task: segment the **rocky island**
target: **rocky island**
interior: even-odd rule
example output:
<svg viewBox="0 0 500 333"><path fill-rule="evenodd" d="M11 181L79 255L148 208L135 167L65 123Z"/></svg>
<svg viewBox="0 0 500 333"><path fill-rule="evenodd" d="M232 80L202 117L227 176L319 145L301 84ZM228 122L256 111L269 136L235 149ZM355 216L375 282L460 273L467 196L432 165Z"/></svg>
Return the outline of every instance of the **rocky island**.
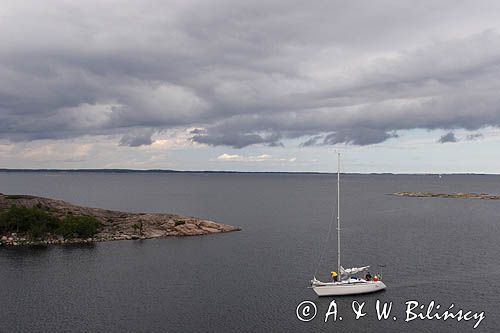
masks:
<svg viewBox="0 0 500 333"><path fill-rule="evenodd" d="M83 243L103 241L140 239L159 238L170 236L189 236L213 234L240 230L240 228L203 219L173 214L121 212L97 208L82 207L60 200L27 195L8 195L0 194L0 245L29 245L50 244Z"/></svg>
<svg viewBox="0 0 500 333"><path fill-rule="evenodd" d="M486 193L468 193L464 192L450 193L443 193L421 192L397 192L392 195L407 197L421 197L444 198L449 198L472 199L495 200L500 200L500 195L493 195Z"/></svg>

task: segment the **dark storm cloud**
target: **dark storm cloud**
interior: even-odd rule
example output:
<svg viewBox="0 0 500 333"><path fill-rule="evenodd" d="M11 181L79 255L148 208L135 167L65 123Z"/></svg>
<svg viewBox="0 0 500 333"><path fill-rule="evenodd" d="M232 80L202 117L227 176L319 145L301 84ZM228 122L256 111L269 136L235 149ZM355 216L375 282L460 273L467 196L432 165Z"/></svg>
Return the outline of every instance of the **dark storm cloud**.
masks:
<svg viewBox="0 0 500 333"><path fill-rule="evenodd" d="M270 145L276 145L278 137L273 135L266 137L256 134L225 133L209 135L197 135L193 136L193 140L197 142L206 144L214 146L224 145L229 146L236 148L242 148L249 145L258 144L264 143Z"/></svg>
<svg viewBox="0 0 500 333"><path fill-rule="evenodd" d="M329 144L333 145L339 143L348 143L356 145L366 145L378 143L382 142L392 137L397 137L397 134L393 133L388 133L384 131L368 128L352 128L347 130L340 130L334 133L327 135L324 139L324 144Z"/></svg>
<svg viewBox="0 0 500 333"><path fill-rule="evenodd" d="M448 132L439 138L438 142L441 143L454 143L458 141L454 133L452 132Z"/></svg>
<svg viewBox="0 0 500 333"><path fill-rule="evenodd" d="M299 145L302 147L306 147L319 145L318 144L318 142L324 137L320 135L316 136L315 136L311 138L310 138Z"/></svg>
<svg viewBox="0 0 500 333"><path fill-rule="evenodd" d="M254 144L277 145L289 138L304 138L303 146L344 143L363 145L379 143L396 136L397 131L417 128L478 130L483 126L500 126L500 37L497 17L498 3L442 1L430 8L427 4L410 1L354 2L319 1L314 3L294 2L185 1L181 2L150 1L110 3L49 1L28 3L6 2L0 10L0 138L15 141L70 138L85 135L122 135L121 145L136 146L151 144L153 131L181 126L199 128L191 134L193 141L210 145L225 145L240 148Z"/></svg>
<svg viewBox="0 0 500 333"><path fill-rule="evenodd" d="M151 145L153 142L151 137L152 137L153 132L149 131L145 131L147 132L125 134L120 141L120 145L122 146L137 147L145 145Z"/></svg>
<svg viewBox="0 0 500 333"><path fill-rule="evenodd" d="M347 129L340 129L335 132L322 136L315 136L303 142L300 146L303 147L327 145L334 145L340 143L344 143L356 145L368 145L382 142L392 137L398 137L397 133L389 133L382 130L378 130L369 128L351 128Z"/></svg>
<svg viewBox="0 0 500 333"><path fill-rule="evenodd" d="M466 140L470 141L482 139L485 136L481 133L475 133L467 135Z"/></svg>

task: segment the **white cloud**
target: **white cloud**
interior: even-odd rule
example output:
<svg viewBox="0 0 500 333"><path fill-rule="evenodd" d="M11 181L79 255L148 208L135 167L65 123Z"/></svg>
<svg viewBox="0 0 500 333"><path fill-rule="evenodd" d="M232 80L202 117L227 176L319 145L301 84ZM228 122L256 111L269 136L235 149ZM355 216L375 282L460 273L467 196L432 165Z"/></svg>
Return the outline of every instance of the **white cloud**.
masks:
<svg viewBox="0 0 500 333"><path fill-rule="evenodd" d="M218 156L216 160L221 161L245 162L266 162L264 161L273 162L283 162L292 163L297 161L296 157L285 158L281 157L274 157L268 154L254 155L249 155L229 154L225 153Z"/></svg>
<svg viewBox="0 0 500 333"><path fill-rule="evenodd" d="M256 156L246 156L235 154L229 154L225 153L218 156L216 160L227 161L248 162L257 162L268 161L272 159L272 155L264 154Z"/></svg>

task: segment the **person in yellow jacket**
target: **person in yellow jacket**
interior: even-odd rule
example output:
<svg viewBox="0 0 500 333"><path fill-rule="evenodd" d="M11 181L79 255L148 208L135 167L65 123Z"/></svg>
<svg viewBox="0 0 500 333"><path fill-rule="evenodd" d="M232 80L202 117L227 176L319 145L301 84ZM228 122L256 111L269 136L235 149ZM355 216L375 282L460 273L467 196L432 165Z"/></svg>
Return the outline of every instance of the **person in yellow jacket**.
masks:
<svg viewBox="0 0 500 333"><path fill-rule="evenodd" d="M338 276L336 272L334 271L332 271L331 274L333 281L336 282L338 281Z"/></svg>

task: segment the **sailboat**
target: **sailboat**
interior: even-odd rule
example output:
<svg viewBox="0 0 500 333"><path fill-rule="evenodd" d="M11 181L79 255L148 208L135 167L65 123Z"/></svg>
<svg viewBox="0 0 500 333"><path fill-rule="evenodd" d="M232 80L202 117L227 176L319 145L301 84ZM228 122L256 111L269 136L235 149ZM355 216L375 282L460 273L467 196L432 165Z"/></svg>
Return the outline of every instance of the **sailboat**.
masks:
<svg viewBox="0 0 500 333"><path fill-rule="evenodd" d="M357 267L345 269L341 264L340 230L340 153L338 153L337 191L337 272L331 272L336 274L333 282L324 282L317 280L315 276L313 278L310 282L312 288L318 296L328 296L349 295L369 293L380 291L385 289L386 285L381 281L381 277L375 276L375 278L371 279L356 278L354 275L367 271L370 266Z"/></svg>

